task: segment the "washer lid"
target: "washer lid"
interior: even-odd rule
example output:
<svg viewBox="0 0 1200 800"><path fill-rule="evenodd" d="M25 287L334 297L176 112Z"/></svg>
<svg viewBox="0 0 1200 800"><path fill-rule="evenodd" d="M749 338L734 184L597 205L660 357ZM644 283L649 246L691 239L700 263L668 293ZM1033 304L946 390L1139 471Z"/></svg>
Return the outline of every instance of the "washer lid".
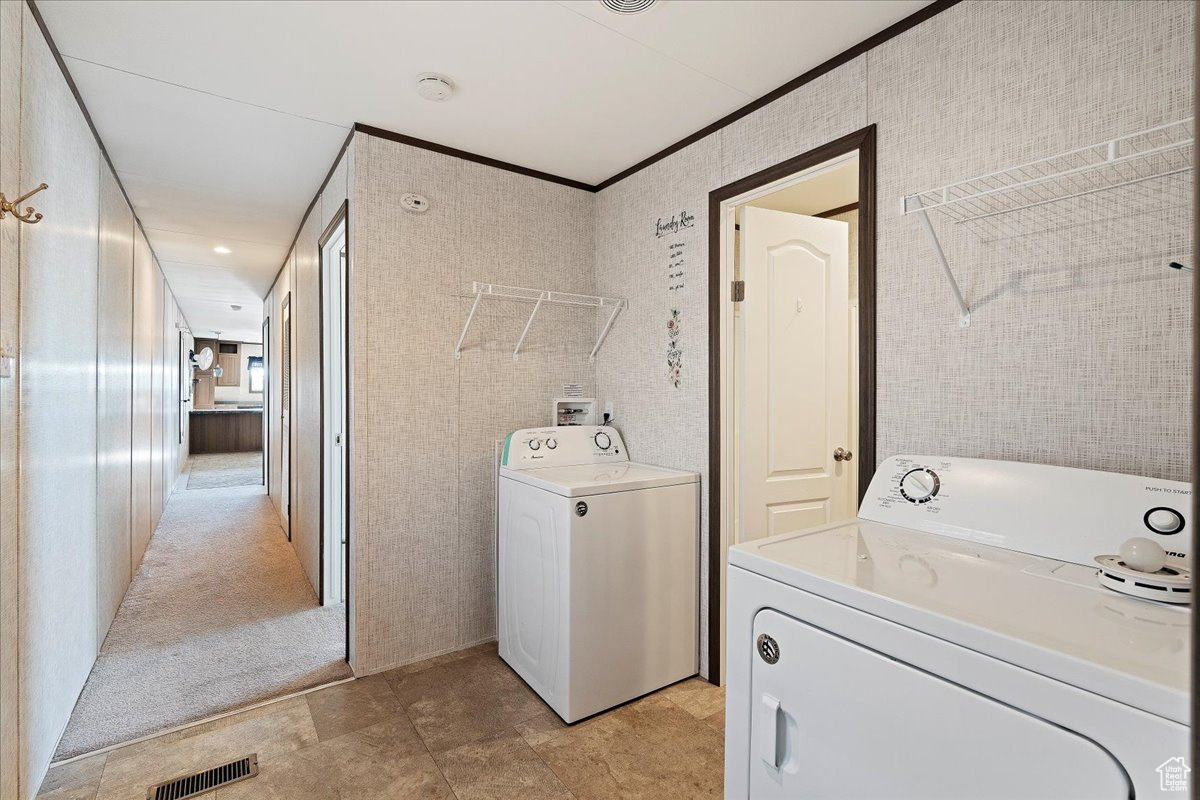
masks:
<svg viewBox="0 0 1200 800"><path fill-rule="evenodd" d="M1146 711L1185 724L1188 720L1190 610L1123 596L1097 585L1094 568L871 521L859 520L737 545L729 550L729 565L748 570Z"/></svg>
<svg viewBox="0 0 1200 800"><path fill-rule="evenodd" d="M692 483L698 482L698 473L676 470L629 462L593 464L533 469L514 469L503 466L500 471L501 477L521 482L566 497L576 497Z"/></svg>

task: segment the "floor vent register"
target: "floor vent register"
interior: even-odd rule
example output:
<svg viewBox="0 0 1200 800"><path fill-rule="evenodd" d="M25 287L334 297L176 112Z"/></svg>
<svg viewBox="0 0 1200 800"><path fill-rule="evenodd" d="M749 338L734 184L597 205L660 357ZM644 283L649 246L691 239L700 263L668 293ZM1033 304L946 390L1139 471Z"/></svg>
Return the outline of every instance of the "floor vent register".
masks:
<svg viewBox="0 0 1200 800"><path fill-rule="evenodd" d="M212 791L217 788L256 776L259 770L257 754L252 754L218 766L183 776L150 787L147 792L147 800L184 800Z"/></svg>

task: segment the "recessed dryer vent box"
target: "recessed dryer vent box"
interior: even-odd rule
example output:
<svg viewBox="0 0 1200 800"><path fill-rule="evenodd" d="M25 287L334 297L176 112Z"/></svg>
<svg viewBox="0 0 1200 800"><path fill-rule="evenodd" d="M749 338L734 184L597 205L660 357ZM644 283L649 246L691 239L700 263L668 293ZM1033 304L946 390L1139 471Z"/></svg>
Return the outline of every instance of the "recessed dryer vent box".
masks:
<svg viewBox="0 0 1200 800"><path fill-rule="evenodd" d="M556 426L573 426L596 425L596 403L594 398L556 398L553 403L552 424Z"/></svg>

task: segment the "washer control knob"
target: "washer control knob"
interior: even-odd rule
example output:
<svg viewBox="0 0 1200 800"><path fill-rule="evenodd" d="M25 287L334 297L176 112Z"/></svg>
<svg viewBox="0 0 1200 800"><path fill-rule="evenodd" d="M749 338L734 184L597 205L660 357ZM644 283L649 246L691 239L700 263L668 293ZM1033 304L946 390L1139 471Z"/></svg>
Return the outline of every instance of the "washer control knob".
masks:
<svg viewBox="0 0 1200 800"><path fill-rule="evenodd" d="M535 451L541 448L541 441L537 439L531 439L528 443L529 449Z"/></svg>
<svg viewBox="0 0 1200 800"><path fill-rule="evenodd" d="M597 447L602 450L608 450L611 445L611 438L607 433L600 431L595 434L594 441Z"/></svg>
<svg viewBox="0 0 1200 800"><path fill-rule="evenodd" d="M551 450L556 449L557 443L555 439L551 437L546 439L545 444L547 448Z"/></svg>
<svg viewBox="0 0 1200 800"><path fill-rule="evenodd" d="M899 487L901 495L911 503L924 503L936 496L940 488L940 478L933 470L925 468L918 468L909 471L902 476Z"/></svg>
<svg viewBox="0 0 1200 800"><path fill-rule="evenodd" d="M1148 528L1156 533L1167 535L1179 532L1184 526L1184 520L1181 514L1173 509L1159 506L1148 511L1143 519Z"/></svg>

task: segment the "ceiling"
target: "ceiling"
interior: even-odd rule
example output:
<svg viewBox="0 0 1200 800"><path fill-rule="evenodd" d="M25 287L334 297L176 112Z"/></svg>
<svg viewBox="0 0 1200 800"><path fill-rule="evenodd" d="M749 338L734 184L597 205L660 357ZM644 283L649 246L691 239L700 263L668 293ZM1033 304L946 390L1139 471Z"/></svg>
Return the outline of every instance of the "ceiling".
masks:
<svg viewBox="0 0 1200 800"><path fill-rule="evenodd" d="M806 215L817 215L832 210L843 208L858 202L859 158L855 155L813 171L809 176L802 180L747 203L751 206Z"/></svg>
<svg viewBox="0 0 1200 800"><path fill-rule="evenodd" d="M198 335L221 327L223 338L260 339L261 305L305 211L354 122L364 123L594 185L724 116L920 9L929 0L664 0L644 14L620 17L595 0L408 2L41 0L38 6L67 63L185 314ZM429 71L447 74L456 84L456 96L446 104L424 101L412 88L417 74Z"/></svg>

